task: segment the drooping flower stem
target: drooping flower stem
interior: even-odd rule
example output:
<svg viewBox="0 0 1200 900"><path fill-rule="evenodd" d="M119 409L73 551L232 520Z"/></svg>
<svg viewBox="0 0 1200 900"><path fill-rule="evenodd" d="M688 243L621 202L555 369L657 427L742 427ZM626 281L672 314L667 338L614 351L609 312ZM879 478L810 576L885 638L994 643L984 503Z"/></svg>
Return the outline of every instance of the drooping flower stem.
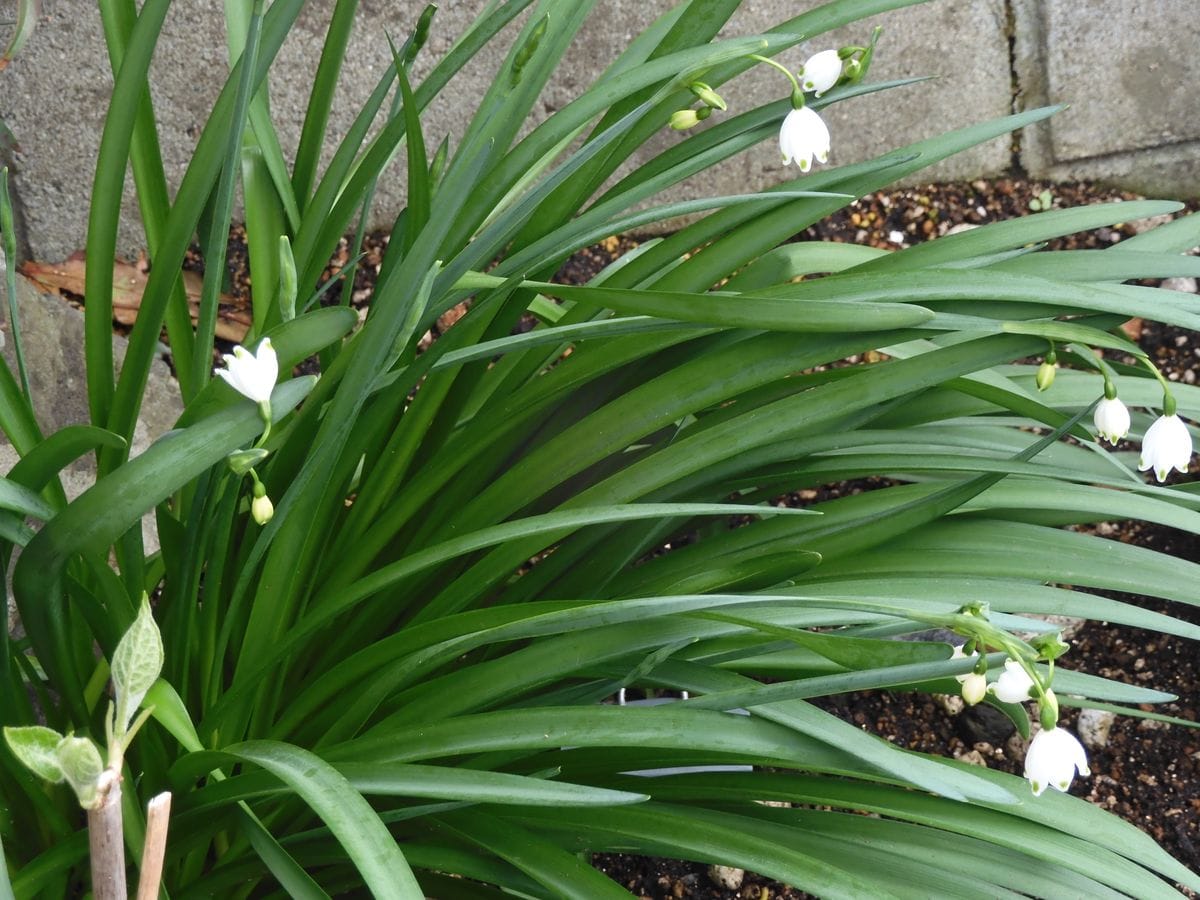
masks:
<svg viewBox="0 0 1200 900"><path fill-rule="evenodd" d="M756 54L751 54L750 58L769 65L777 69L787 76L792 86L792 93L791 100L793 109L800 109L805 106L804 95L798 80L791 71L780 63L772 59Z"/></svg>
<svg viewBox="0 0 1200 900"><path fill-rule="evenodd" d="M1139 356L1138 359L1150 372L1158 381L1163 390L1163 414L1167 416L1174 415L1176 410L1176 404L1171 390L1170 383L1154 363L1147 356Z"/></svg>
<svg viewBox="0 0 1200 900"><path fill-rule="evenodd" d="M263 447L270 436L272 423L272 417L270 399L259 402L258 406L261 417L264 423L264 429L257 441L255 442L254 447L259 448Z"/></svg>

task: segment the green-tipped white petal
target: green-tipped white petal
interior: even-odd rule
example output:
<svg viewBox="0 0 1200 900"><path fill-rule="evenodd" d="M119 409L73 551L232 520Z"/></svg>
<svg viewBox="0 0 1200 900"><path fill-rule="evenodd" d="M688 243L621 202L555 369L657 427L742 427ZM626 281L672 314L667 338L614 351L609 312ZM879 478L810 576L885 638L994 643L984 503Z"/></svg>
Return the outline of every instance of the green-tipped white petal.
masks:
<svg viewBox="0 0 1200 900"><path fill-rule="evenodd" d="M843 64L837 50L825 50L814 55L807 60L801 70L801 84L804 91L813 91L818 98L826 91L836 85L842 73Z"/></svg>
<svg viewBox="0 0 1200 900"><path fill-rule="evenodd" d="M1034 737L1026 755L1024 775L1030 782L1035 796L1040 795L1048 785L1064 793L1068 790L1076 772L1084 776L1090 775L1084 748L1075 736L1062 728L1055 727L1038 732Z"/></svg>
<svg viewBox="0 0 1200 900"><path fill-rule="evenodd" d="M810 169L814 156L821 163L827 162L830 145L830 135L828 129L817 113L806 106L789 112L782 124L780 134L780 147L784 164L788 164L794 159L803 173Z"/></svg>
<svg viewBox="0 0 1200 900"><path fill-rule="evenodd" d="M1118 398L1102 398L1097 405L1094 412L1094 423L1099 436L1114 445L1126 436L1131 425L1130 414L1124 403Z"/></svg>
<svg viewBox="0 0 1200 900"><path fill-rule="evenodd" d="M1187 471L1193 449L1192 439L1187 425L1175 414L1161 416L1153 423L1144 436L1139 470L1144 471L1152 469L1160 483L1165 481L1173 467L1182 473Z"/></svg>
<svg viewBox="0 0 1200 900"><path fill-rule="evenodd" d="M1009 703L1020 703L1029 699L1033 683L1029 675L1018 661L1010 658L1005 661L1005 670L997 680L989 689L999 701Z"/></svg>

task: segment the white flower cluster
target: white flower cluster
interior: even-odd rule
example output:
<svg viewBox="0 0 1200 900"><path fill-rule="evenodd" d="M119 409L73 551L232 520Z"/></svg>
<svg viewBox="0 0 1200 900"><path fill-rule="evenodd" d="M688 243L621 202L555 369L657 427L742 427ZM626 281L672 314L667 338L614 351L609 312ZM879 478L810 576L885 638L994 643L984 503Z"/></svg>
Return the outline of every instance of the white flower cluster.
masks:
<svg viewBox="0 0 1200 900"><path fill-rule="evenodd" d="M1031 784L1034 795L1038 796L1049 786L1063 792L1068 790L1077 771L1082 776L1090 775L1085 750L1077 738L1068 731L1056 726L1051 728L1044 728L1033 737L1026 755L1024 774ZM975 671L955 677L962 686L962 698L971 706L983 701L986 692L992 694L998 701L1006 703L1023 703L1035 695L1035 682L1023 664L1015 659L1005 659L1004 671L992 684L988 685L986 674ZM961 645L953 648L953 659L968 658ZM971 658L978 657L978 652L972 652Z"/></svg>
<svg viewBox="0 0 1200 900"><path fill-rule="evenodd" d="M1193 450L1192 438L1187 426L1177 414L1161 415L1144 434L1139 471L1153 470L1159 483L1164 482L1173 468L1182 473L1187 471ZM1129 411L1121 399L1105 397L1100 400L1094 411L1094 424L1099 436L1114 445L1128 434L1132 422Z"/></svg>
<svg viewBox="0 0 1200 900"><path fill-rule="evenodd" d="M814 159L823 164L827 162L831 141L827 126L816 112L807 106L792 109L782 123L779 140L782 157L785 165L795 161L802 172L808 172ZM803 91L812 91L817 98L837 84L843 70L843 62L837 50L824 50L810 57L800 70Z"/></svg>
<svg viewBox="0 0 1200 900"><path fill-rule="evenodd" d="M230 459L248 454L259 454L259 458L265 458L267 451L259 449L269 433L271 421L270 399L279 375L279 366L277 354L269 338L263 338L254 354L239 345L234 347L233 354L224 355L225 368L214 372L240 394L258 404L266 428L257 447L250 451L238 451ZM265 525L274 517L274 506L253 467L254 456L243 466L239 464L234 469L239 475L248 473L253 483L250 511L252 517L259 526Z"/></svg>

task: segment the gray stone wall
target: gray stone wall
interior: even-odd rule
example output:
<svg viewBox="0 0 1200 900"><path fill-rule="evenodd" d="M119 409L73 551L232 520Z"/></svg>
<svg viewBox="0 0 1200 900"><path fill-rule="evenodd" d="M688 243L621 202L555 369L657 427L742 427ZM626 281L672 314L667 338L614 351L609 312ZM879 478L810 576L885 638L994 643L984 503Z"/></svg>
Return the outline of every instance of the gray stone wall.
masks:
<svg viewBox="0 0 1200 900"><path fill-rule="evenodd" d="M948 160L921 177L936 181L998 175L1017 167L1037 179L1101 179L1156 196L1200 197L1200 93L1196 92L1200 22L1194 0L935 0L877 18L885 29L873 75L874 79L936 74L936 81L832 107L827 116L833 136L832 162L851 162L939 132L1045 103L1072 104L1050 123ZM54 261L84 246L91 177L111 81L95 0L43 0L39 26L21 55L0 76L0 119L17 143L1 153L14 172L23 254ZM222 0L177 0L167 22L152 73L154 102L168 178L176 185L226 71ZM330 142L338 140L390 58L385 33L404 35L424 4L415 0L362 0L346 73L329 131ZM670 5L666 0L599 0L596 14L542 101L541 115L560 107L591 81L630 36ZM273 111L286 152L294 148L333 0L311 0L282 52L271 81ZM498 51L483 54L423 119L430 144L458 135L499 61ZM704 186L680 185L676 198L704 192L738 192L778 182L783 176L775 147L763 145L724 165ZM440 56L484 0L443 0L423 61ZM787 0L747 1L728 32L751 34L812 4ZM786 93L781 77L761 68L731 84L723 94L739 108ZM870 23L797 47L782 58L794 67L816 49L867 39ZM377 222L387 224L403 205L403 177L385 178L375 206ZM144 245L131 192L118 241L120 252L131 256ZM14 0L0 0L0 23L12 20ZM664 128L658 147L680 139Z"/></svg>

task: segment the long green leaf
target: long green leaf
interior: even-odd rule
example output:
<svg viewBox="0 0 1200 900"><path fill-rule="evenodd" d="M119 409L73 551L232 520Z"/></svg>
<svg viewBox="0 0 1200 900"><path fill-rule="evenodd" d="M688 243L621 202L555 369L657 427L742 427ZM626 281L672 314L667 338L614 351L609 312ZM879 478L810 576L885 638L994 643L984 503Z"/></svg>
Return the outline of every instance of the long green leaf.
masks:
<svg viewBox="0 0 1200 900"><path fill-rule="evenodd" d="M262 767L282 780L318 814L341 844L375 897L403 900L421 900L424 896L401 851L375 812L341 775L318 757L299 748L274 742L256 741L225 747L224 753Z"/></svg>

